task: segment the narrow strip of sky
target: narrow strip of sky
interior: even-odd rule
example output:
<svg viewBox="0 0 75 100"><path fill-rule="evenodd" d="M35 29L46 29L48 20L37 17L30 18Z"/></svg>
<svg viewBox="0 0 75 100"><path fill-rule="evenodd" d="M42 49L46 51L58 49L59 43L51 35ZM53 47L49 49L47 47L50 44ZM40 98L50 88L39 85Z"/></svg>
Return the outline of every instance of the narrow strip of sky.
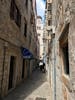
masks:
<svg viewBox="0 0 75 100"><path fill-rule="evenodd" d="M36 0L37 6L37 15L40 15L41 16L43 21L44 21L45 8L45 0Z"/></svg>

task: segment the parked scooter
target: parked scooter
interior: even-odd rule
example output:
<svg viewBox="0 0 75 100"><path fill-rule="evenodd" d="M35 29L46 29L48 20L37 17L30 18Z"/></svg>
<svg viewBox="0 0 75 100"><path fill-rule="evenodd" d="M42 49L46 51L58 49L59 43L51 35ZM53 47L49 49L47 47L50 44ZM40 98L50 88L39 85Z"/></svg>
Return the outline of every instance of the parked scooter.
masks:
<svg viewBox="0 0 75 100"><path fill-rule="evenodd" d="M44 62L40 62L39 64L40 70L44 73L46 73L45 63Z"/></svg>

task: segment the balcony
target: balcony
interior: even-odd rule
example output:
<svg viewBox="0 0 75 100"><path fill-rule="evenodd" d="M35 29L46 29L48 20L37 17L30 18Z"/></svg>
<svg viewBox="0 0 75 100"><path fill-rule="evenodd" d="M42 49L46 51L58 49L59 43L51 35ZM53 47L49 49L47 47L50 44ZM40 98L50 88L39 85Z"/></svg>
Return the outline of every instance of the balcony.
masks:
<svg viewBox="0 0 75 100"><path fill-rule="evenodd" d="M46 29L50 31L51 29L52 31L52 26L48 26L48 24Z"/></svg>

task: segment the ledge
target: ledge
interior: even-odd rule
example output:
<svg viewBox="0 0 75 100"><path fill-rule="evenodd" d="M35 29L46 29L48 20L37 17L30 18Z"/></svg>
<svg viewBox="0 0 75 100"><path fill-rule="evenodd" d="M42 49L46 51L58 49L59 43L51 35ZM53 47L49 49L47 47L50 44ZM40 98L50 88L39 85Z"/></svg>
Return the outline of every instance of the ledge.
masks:
<svg viewBox="0 0 75 100"><path fill-rule="evenodd" d="M62 76L62 80L64 84L67 88L69 91L69 92L73 92L72 91L70 84L70 79L69 75L63 74Z"/></svg>

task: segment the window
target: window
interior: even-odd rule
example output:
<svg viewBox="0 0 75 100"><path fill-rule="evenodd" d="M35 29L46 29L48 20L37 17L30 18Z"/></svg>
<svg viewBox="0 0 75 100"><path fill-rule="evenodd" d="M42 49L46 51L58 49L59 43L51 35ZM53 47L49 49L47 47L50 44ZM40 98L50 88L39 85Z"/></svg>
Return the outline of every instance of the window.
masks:
<svg viewBox="0 0 75 100"><path fill-rule="evenodd" d="M40 34L38 32L38 36L40 36Z"/></svg>
<svg viewBox="0 0 75 100"><path fill-rule="evenodd" d="M38 30L38 25L37 28Z"/></svg>
<svg viewBox="0 0 75 100"><path fill-rule="evenodd" d="M27 37L27 23L25 21L24 32L24 36Z"/></svg>
<svg viewBox="0 0 75 100"><path fill-rule="evenodd" d="M29 36L29 47L31 45L31 35ZM30 33L31 34L31 33Z"/></svg>
<svg viewBox="0 0 75 100"><path fill-rule="evenodd" d="M62 65L64 72L66 75L69 75L69 53L68 42L68 38L69 28L69 24L70 23L66 24L65 28L64 28L62 33L59 39L60 43L59 41L61 49L62 53L61 52L62 62L63 62Z"/></svg>
<svg viewBox="0 0 75 100"><path fill-rule="evenodd" d="M16 11L16 17L15 21L18 26L20 27L21 25L21 16L19 11L17 7L16 8L17 13Z"/></svg>
<svg viewBox="0 0 75 100"><path fill-rule="evenodd" d="M14 74L14 70L16 66L16 58L13 56L11 56L10 59L10 64L9 68L10 66L9 71L9 77L8 90L9 90L13 88L13 83L14 79L13 81Z"/></svg>
<svg viewBox="0 0 75 100"><path fill-rule="evenodd" d="M39 30L41 30L41 27L39 27Z"/></svg>
<svg viewBox="0 0 75 100"><path fill-rule="evenodd" d="M38 24L41 24L41 19L38 19Z"/></svg>
<svg viewBox="0 0 75 100"><path fill-rule="evenodd" d="M52 10L52 4L50 3L48 3L48 10Z"/></svg>
<svg viewBox="0 0 75 100"><path fill-rule="evenodd" d="M51 20L48 20L48 26L52 25L51 24Z"/></svg>
<svg viewBox="0 0 75 100"><path fill-rule="evenodd" d="M44 46L44 50L45 52L45 48Z"/></svg>
<svg viewBox="0 0 75 100"><path fill-rule="evenodd" d="M68 76L69 72L69 61L68 48L68 42L67 44L66 42L65 47L63 47L62 52L63 50L64 60L64 68L65 74L67 74Z"/></svg>
<svg viewBox="0 0 75 100"><path fill-rule="evenodd" d="M51 14L52 12L52 4L50 3L48 3L48 10Z"/></svg>
<svg viewBox="0 0 75 100"><path fill-rule="evenodd" d="M49 31L48 33L48 37L50 35Z"/></svg>
<svg viewBox="0 0 75 100"><path fill-rule="evenodd" d="M37 26L37 30L41 30L41 27Z"/></svg>
<svg viewBox="0 0 75 100"><path fill-rule="evenodd" d="M21 15L16 5L14 0L11 1L10 16L12 20L13 19L18 26L19 28L21 25Z"/></svg>
<svg viewBox="0 0 75 100"><path fill-rule="evenodd" d="M24 73L25 69L25 59L23 59L22 70L22 79L24 79L24 77L25 71Z"/></svg>
<svg viewBox="0 0 75 100"><path fill-rule="evenodd" d="M13 0L11 0L11 5L10 12L10 16L13 20L14 18L14 14L13 11L14 13L14 9L15 1Z"/></svg>
<svg viewBox="0 0 75 100"><path fill-rule="evenodd" d="M27 9L28 7L28 0L26 0L25 5Z"/></svg>
<svg viewBox="0 0 75 100"><path fill-rule="evenodd" d="M33 10L33 8L32 4L33 6L32 0L30 0L31 2L31 6Z"/></svg>
<svg viewBox="0 0 75 100"><path fill-rule="evenodd" d="M31 13L30 23L33 24L34 24L34 17Z"/></svg>

